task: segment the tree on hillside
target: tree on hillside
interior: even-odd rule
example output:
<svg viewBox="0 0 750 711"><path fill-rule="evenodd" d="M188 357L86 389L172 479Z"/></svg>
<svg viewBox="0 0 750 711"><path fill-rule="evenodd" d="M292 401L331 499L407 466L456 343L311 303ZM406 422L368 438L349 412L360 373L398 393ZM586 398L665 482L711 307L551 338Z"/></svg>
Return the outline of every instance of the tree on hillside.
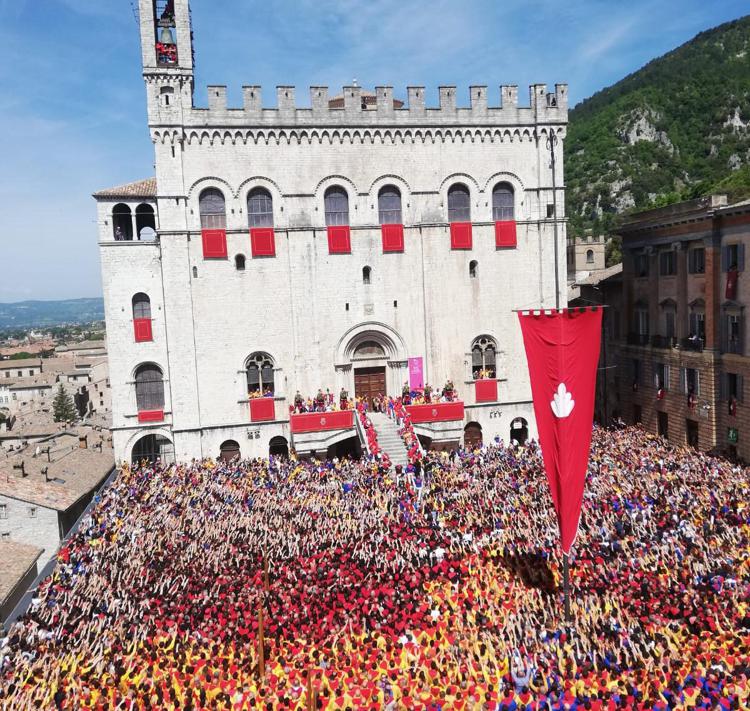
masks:
<svg viewBox="0 0 750 711"><path fill-rule="evenodd" d="M60 382L53 403L54 422L74 421L78 419L78 415L73 400Z"/></svg>

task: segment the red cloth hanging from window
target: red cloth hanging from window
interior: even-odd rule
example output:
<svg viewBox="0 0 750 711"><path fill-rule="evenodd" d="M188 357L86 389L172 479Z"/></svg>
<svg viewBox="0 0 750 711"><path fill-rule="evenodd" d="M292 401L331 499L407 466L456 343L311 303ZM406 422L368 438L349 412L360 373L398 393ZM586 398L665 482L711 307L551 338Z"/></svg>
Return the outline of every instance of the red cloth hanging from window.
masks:
<svg viewBox="0 0 750 711"><path fill-rule="evenodd" d="M495 230L496 248L516 248L517 244L517 238L516 223L513 219L508 221L499 221L495 222Z"/></svg>
<svg viewBox="0 0 750 711"><path fill-rule="evenodd" d="M351 254L350 227L347 225L339 225L337 226L329 226L327 229L329 254Z"/></svg>
<svg viewBox="0 0 750 711"><path fill-rule="evenodd" d="M727 272L725 296L726 300L736 300L737 296L738 272L737 268L732 268Z"/></svg>
<svg viewBox="0 0 750 711"><path fill-rule="evenodd" d="M203 254L204 258L227 258L226 230L222 229L203 229L202 234Z"/></svg>
<svg viewBox="0 0 750 711"><path fill-rule="evenodd" d="M450 224L451 246L451 250L471 250L473 245L472 236L472 222L454 222Z"/></svg>
<svg viewBox="0 0 750 711"><path fill-rule="evenodd" d="M260 257L271 257L275 256L275 234L273 228L250 228L251 248L251 253L253 258Z"/></svg>
<svg viewBox="0 0 750 711"><path fill-rule="evenodd" d="M381 227L383 253L404 252L404 230L402 224L383 224Z"/></svg>
<svg viewBox="0 0 750 711"><path fill-rule="evenodd" d="M597 369L600 349L602 310L581 309L519 314L528 364L534 408L548 483L557 515L563 552L569 553L577 535L592 432Z"/></svg>
<svg viewBox="0 0 750 711"><path fill-rule="evenodd" d="M498 387L497 380L493 379L480 379L475 381L475 399L477 403L497 402Z"/></svg>
<svg viewBox="0 0 750 711"><path fill-rule="evenodd" d="M250 407L251 421L254 422L271 421L275 420L275 403L273 397L259 397L250 400Z"/></svg>
<svg viewBox="0 0 750 711"><path fill-rule="evenodd" d="M164 410L150 410L148 411L139 411L138 415L138 419L139 423L163 422L164 418Z"/></svg>
<svg viewBox="0 0 750 711"><path fill-rule="evenodd" d="M148 318L133 319L135 342L149 342L153 340L152 329L152 320Z"/></svg>

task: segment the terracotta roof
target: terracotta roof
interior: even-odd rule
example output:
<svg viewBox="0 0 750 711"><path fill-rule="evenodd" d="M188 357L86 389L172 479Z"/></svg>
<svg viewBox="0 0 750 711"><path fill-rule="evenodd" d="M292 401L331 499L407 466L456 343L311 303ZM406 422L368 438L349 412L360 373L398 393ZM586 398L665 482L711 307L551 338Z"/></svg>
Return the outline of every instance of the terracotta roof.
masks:
<svg viewBox="0 0 750 711"><path fill-rule="evenodd" d="M50 463L43 452L36 458L36 445L32 445L21 454L16 454L0 462L0 494L12 498L58 511L66 511L100 484L114 467L114 456L110 445L105 440L101 451L93 447L104 434L90 429L62 433L43 444L50 447ZM88 449L79 449L78 432L88 435ZM23 462L26 476L21 476L19 471L12 466ZM47 468L48 482L42 468Z"/></svg>
<svg viewBox="0 0 750 711"><path fill-rule="evenodd" d="M618 263L605 269L591 272L588 276L577 281L576 284L581 285L597 285L602 281L618 274L622 273L623 269L622 263Z"/></svg>
<svg viewBox="0 0 750 711"><path fill-rule="evenodd" d="M42 363L41 359L18 359L14 360L0 360L0 370L10 370L35 367L42 367Z"/></svg>
<svg viewBox="0 0 750 711"><path fill-rule="evenodd" d="M157 193L157 187L156 178L153 177L102 190L97 192L92 195L96 198L155 198Z"/></svg>
<svg viewBox="0 0 750 711"><path fill-rule="evenodd" d="M19 378L15 379L14 383L10 386L9 390L23 390L47 388L53 387L57 382L57 376L53 374L44 374L23 378Z"/></svg>
<svg viewBox="0 0 750 711"><path fill-rule="evenodd" d="M4 539L0 544L0 560L4 561L0 569L0 604L4 603L9 597L16 587L32 566L35 566L37 560L43 551L41 548Z"/></svg>

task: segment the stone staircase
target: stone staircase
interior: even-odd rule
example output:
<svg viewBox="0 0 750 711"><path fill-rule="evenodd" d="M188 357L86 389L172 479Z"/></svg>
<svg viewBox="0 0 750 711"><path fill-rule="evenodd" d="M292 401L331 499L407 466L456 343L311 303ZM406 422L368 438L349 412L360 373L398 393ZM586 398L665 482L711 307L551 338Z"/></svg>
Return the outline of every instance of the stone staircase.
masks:
<svg viewBox="0 0 750 711"><path fill-rule="evenodd" d="M377 434L378 439L378 443L383 451L387 453L394 467L400 464L405 468L408 463L406 447L401 437L398 433L398 428L394 420L381 413L370 413L369 417Z"/></svg>

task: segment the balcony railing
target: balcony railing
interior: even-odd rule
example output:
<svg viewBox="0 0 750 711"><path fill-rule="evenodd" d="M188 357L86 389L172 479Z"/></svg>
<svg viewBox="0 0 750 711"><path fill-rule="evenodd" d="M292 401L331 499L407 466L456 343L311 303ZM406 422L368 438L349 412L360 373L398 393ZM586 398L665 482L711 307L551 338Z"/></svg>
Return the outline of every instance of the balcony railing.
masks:
<svg viewBox="0 0 750 711"><path fill-rule="evenodd" d="M627 337L627 341L628 345L644 346L649 344L649 335L647 334L629 333Z"/></svg>
<svg viewBox="0 0 750 711"><path fill-rule="evenodd" d="M669 336L653 335L651 338L651 343L652 347L662 349L666 349L675 348L677 344L677 339Z"/></svg>
<svg viewBox="0 0 750 711"><path fill-rule="evenodd" d="M687 337L682 339L680 344L682 349L687 351L702 352L704 348L704 340L700 338L696 337Z"/></svg>

